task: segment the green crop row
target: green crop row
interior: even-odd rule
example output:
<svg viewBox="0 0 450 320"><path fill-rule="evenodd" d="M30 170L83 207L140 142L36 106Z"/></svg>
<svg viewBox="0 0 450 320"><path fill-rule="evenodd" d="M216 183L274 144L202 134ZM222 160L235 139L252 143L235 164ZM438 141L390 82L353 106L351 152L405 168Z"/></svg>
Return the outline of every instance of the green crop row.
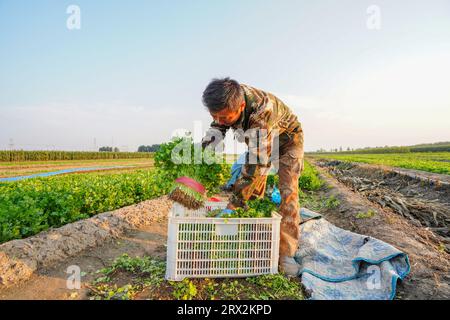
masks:
<svg viewBox="0 0 450 320"><path fill-rule="evenodd" d="M0 242L27 237L52 227L56 227L103 212L112 210L166 194L172 188L172 182L164 172L158 170L146 171L119 174L101 175L95 173L43 178L38 178L0 184Z"/></svg>
<svg viewBox="0 0 450 320"><path fill-rule="evenodd" d="M299 179L299 186L301 190L315 191L321 188L323 184L322 180L319 178L319 174L317 170L310 164L306 161L304 161L304 168L302 173Z"/></svg>
<svg viewBox="0 0 450 320"><path fill-rule="evenodd" d="M376 154L399 153L407 153L430 152L450 152L450 143L438 143L434 144L429 144L410 146L385 147L366 148L353 150L343 151L329 152L325 151L321 152L310 152L309 154L313 155L320 154Z"/></svg>
<svg viewBox="0 0 450 320"><path fill-rule="evenodd" d="M0 162L8 162L31 161L46 161L69 160L80 160L113 159L127 159L146 158L150 158L154 155L152 153L142 152L95 152L73 151L16 151L0 151Z"/></svg>
<svg viewBox="0 0 450 320"><path fill-rule="evenodd" d="M409 153L387 154L327 154L315 155L315 157L340 160L354 162L359 162L373 164L378 164L396 167L419 170L436 173L445 174L450 174L450 152L442 152L438 153L430 152L428 153Z"/></svg>

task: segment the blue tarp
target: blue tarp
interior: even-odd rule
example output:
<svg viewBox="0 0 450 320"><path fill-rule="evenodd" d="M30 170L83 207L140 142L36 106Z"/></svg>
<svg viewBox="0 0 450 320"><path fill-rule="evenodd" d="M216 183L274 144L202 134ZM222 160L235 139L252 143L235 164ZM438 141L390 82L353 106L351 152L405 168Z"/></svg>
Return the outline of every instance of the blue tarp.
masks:
<svg viewBox="0 0 450 320"><path fill-rule="evenodd" d="M402 279L410 272L410 265L407 255L389 244L371 237L358 234L339 228L322 218L318 213L302 208L300 212L303 219L300 233L299 246L295 259L301 266L300 276L302 282L311 293L311 300L386 300L395 298L397 281Z"/></svg>

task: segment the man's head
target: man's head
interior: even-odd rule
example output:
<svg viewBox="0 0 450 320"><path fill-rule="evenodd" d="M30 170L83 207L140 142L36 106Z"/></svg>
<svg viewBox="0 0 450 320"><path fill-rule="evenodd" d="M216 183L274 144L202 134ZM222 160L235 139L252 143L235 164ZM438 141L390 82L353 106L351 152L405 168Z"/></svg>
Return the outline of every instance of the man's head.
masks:
<svg viewBox="0 0 450 320"><path fill-rule="evenodd" d="M229 126L235 123L239 118L245 107L244 91L238 82L229 78L222 79L215 79L210 82L204 91L202 99L204 104L207 108L211 115L218 124Z"/></svg>

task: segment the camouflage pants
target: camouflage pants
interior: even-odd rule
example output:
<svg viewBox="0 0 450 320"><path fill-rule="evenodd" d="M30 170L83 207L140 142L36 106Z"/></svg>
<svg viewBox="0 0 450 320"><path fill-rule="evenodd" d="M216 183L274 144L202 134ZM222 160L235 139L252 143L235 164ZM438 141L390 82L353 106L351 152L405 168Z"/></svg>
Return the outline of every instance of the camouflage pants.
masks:
<svg viewBox="0 0 450 320"><path fill-rule="evenodd" d="M298 133L291 135L290 139L284 143L280 136L280 151L278 175L279 175L279 188L282 200L279 211L282 216L280 238L280 256L286 255L291 257L295 255L298 247L300 216L299 211L300 207L299 202L299 179L304 167L304 151L303 146L304 138L303 131L300 129Z"/></svg>
<svg viewBox="0 0 450 320"><path fill-rule="evenodd" d="M278 167L279 187L282 201L279 210L282 217L280 235L280 256L286 255L292 257L297 250L298 246L300 217L299 212L300 208L299 201L299 188L298 181L304 167L304 147L303 149L304 137L303 130L300 128L297 132L290 135L282 135L279 139L279 159L273 161L273 166ZM260 175L253 183L251 196L247 195L248 198L260 198L264 196L266 185L267 175Z"/></svg>

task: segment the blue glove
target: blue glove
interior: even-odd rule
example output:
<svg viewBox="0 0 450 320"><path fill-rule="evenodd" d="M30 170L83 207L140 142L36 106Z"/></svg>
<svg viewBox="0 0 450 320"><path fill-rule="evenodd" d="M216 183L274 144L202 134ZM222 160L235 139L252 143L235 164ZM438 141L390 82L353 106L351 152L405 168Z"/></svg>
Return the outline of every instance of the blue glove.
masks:
<svg viewBox="0 0 450 320"><path fill-rule="evenodd" d="M234 213L234 210L230 209L224 209L215 217L221 217L226 214L230 214Z"/></svg>
<svg viewBox="0 0 450 320"><path fill-rule="evenodd" d="M246 152L242 154L241 154L239 158L237 160L232 166L231 171L231 177L227 183L226 186L227 188L231 188L235 183L239 176L240 176L243 164L245 163L247 152Z"/></svg>
<svg viewBox="0 0 450 320"><path fill-rule="evenodd" d="M281 197L279 189L275 186L273 191L271 195L271 201L276 204L279 205L281 204Z"/></svg>

